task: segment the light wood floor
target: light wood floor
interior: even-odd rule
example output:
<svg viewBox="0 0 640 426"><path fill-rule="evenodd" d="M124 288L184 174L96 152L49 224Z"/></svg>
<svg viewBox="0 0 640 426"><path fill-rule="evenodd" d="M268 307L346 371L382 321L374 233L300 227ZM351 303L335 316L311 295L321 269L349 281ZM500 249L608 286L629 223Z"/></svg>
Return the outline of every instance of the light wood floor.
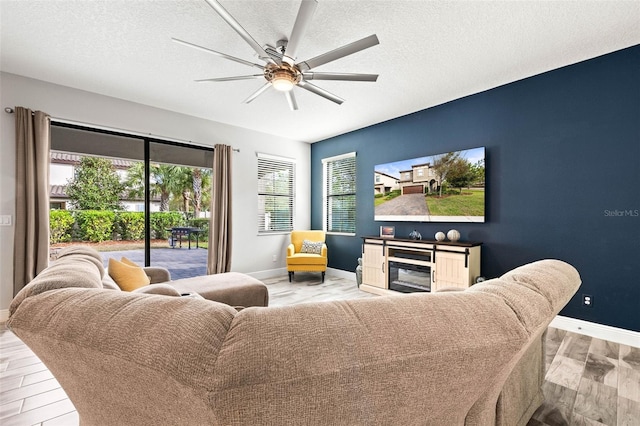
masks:
<svg viewBox="0 0 640 426"><path fill-rule="evenodd" d="M584 425L619 425L640 426L640 349L551 328L547 334L547 359L548 371L544 388L546 402L534 415L527 426ZM0 424L4 426L18 425L67 426L78 426L78 416L73 406L53 376L32 352L15 336L4 325L0 325ZM359 291L352 281L328 277L323 285L319 281L319 274L296 273L295 282L289 284L286 277L264 281L269 287L271 307L314 301L376 297Z"/></svg>

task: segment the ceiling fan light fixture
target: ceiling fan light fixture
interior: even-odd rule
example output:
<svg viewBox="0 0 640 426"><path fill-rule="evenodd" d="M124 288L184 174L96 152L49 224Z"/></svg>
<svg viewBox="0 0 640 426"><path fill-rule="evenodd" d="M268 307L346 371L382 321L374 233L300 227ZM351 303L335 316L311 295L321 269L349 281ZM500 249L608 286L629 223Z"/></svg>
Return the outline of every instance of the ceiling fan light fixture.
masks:
<svg viewBox="0 0 640 426"><path fill-rule="evenodd" d="M279 91L286 92L292 90L296 82L294 77L288 72L283 70L281 71L276 71L271 81L273 88Z"/></svg>
<svg viewBox="0 0 640 426"><path fill-rule="evenodd" d="M291 91L296 84L301 81L302 75L298 68L284 62L278 65L268 64L264 70L264 76L266 80L272 84L273 88L279 91L286 92Z"/></svg>

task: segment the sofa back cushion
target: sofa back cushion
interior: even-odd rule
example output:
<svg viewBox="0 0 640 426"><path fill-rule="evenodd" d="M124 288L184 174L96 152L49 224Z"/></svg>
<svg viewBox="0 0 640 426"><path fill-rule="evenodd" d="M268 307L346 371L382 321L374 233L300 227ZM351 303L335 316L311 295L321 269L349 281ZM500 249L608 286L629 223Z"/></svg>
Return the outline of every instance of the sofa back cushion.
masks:
<svg viewBox="0 0 640 426"><path fill-rule="evenodd" d="M39 274L15 296L9 308L9 314L12 315L25 298L56 289L77 287L82 288L102 288L102 275L104 271L101 261L97 263L94 256L81 253L75 253L71 255L68 253L60 257L48 267Z"/></svg>
<svg viewBox="0 0 640 426"><path fill-rule="evenodd" d="M99 271L102 276L105 272L103 264L103 260L101 254L96 250L91 247L79 245L80 246L71 246L67 247L60 251L57 255L57 260L67 257L71 256L72 257L82 256L86 257L89 261L93 262L96 267Z"/></svg>
<svg viewBox="0 0 640 426"><path fill-rule="evenodd" d="M113 279L108 273L105 273L102 279L102 284L104 289L114 290L118 290L118 291L122 290L120 288Z"/></svg>

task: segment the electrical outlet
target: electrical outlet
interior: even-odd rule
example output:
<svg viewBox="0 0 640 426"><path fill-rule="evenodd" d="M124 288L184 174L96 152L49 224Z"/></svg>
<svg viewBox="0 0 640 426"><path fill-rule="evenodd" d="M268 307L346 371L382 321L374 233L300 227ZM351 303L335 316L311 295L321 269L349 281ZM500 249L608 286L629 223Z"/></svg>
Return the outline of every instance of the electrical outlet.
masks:
<svg viewBox="0 0 640 426"><path fill-rule="evenodd" d="M10 215L1 215L0 218L0 225L3 226L11 226L12 222L12 216Z"/></svg>
<svg viewBox="0 0 640 426"><path fill-rule="evenodd" d="M275 262L277 261L277 255L274 254L272 257L272 261Z"/></svg>
<svg viewBox="0 0 640 426"><path fill-rule="evenodd" d="M582 297L582 304L583 306L591 308L593 305L593 298L591 295L583 294Z"/></svg>

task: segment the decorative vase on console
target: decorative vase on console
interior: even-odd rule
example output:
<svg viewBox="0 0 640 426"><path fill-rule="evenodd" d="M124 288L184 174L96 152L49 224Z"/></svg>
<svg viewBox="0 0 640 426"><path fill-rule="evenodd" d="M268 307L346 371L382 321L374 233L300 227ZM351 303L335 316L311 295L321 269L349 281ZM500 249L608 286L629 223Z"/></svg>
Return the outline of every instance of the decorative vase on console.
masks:
<svg viewBox="0 0 640 426"><path fill-rule="evenodd" d="M416 230L414 229L409 235L410 238L414 240L421 240L422 238L421 234Z"/></svg>
<svg viewBox="0 0 640 426"><path fill-rule="evenodd" d="M435 235L435 239L438 241L443 241L445 239L446 235L445 236L444 232L437 232Z"/></svg>
<svg viewBox="0 0 640 426"><path fill-rule="evenodd" d="M459 240L460 238L460 232L454 229L450 230L449 230L447 234L447 238L452 242L455 242Z"/></svg>

